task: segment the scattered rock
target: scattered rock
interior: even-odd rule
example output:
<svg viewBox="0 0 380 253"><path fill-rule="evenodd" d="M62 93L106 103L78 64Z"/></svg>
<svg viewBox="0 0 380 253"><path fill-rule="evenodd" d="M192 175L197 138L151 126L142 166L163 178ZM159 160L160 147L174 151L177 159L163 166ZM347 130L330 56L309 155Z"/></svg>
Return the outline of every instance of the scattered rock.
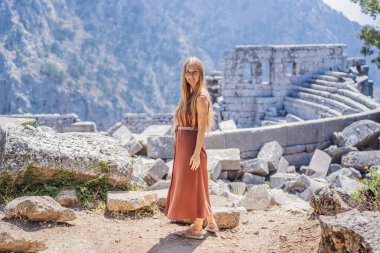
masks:
<svg viewBox="0 0 380 253"><path fill-rule="evenodd" d="M152 164L148 170L147 174L145 175L144 180L148 185L152 185L153 184L164 177L167 173L169 169L169 168L162 159L159 158Z"/></svg>
<svg viewBox="0 0 380 253"><path fill-rule="evenodd" d="M231 190L231 193L238 195L244 195L245 191L247 187L246 188L246 183L242 182L233 182L229 183L229 186Z"/></svg>
<svg viewBox="0 0 380 253"><path fill-rule="evenodd" d="M316 149L312 157L311 161L309 165L309 169L308 170L313 173L311 173L310 177L315 178L322 178L326 177L330 164L331 160L330 156L324 152L318 149Z"/></svg>
<svg viewBox="0 0 380 253"><path fill-rule="evenodd" d="M0 252L35 252L47 250L47 248L43 242L36 240L27 240L23 238L19 238L19 236L17 239L7 232L0 232Z"/></svg>
<svg viewBox="0 0 380 253"><path fill-rule="evenodd" d="M207 167L209 174L210 179L217 181L218 178L222 170L221 162L217 159L209 158L207 160Z"/></svg>
<svg viewBox="0 0 380 253"><path fill-rule="evenodd" d="M150 191L154 190L167 189L170 187L171 181L172 180L158 180L158 181L151 185L149 188Z"/></svg>
<svg viewBox="0 0 380 253"><path fill-rule="evenodd" d="M236 148L230 148L228 149L208 149L207 152L208 158L211 158L219 160L223 171L230 170L240 170L240 150Z"/></svg>
<svg viewBox="0 0 380 253"><path fill-rule="evenodd" d="M276 173L288 173L289 162L282 156L281 157L279 161L278 168Z"/></svg>
<svg viewBox="0 0 380 253"><path fill-rule="evenodd" d="M270 188L279 188L283 186L286 182L293 180L299 177L299 175L295 173L277 173L271 176L270 177L270 182L269 184Z"/></svg>
<svg viewBox="0 0 380 253"><path fill-rule="evenodd" d="M346 154L352 151L357 151L359 150L355 147L349 146L339 147L335 145L332 145L327 148L323 150L330 156L332 160L330 161L333 163L340 163L341 161L341 157Z"/></svg>
<svg viewBox="0 0 380 253"><path fill-rule="evenodd" d="M74 212L70 209L63 207L52 198L49 196L23 196L12 200L5 206L4 213L6 218L12 218L17 217L26 218L31 221L48 221L63 222L75 220L76 216Z"/></svg>
<svg viewBox="0 0 380 253"><path fill-rule="evenodd" d="M335 181L333 180L339 175L343 175L354 179L355 178L360 178L362 177L360 172L357 170L353 168L343 168L341 169L336 171L328 176L327 176L326 180L329 182Z"/></svg>
<svg viewBox="0 0 380 253"><path fill-rule="evenodd" d="M70 207L71 206L77 206L80 202L76 194L76 191L74 190L64 190L60 192L59 193L54 199L56 201L62 206Z"/></svg>
<svg viewBox="0 0 380 253"><path fill-rule="evenodd" d="M270 190L268 185L264 184L262 185L256 185L249 189L246 193L244 197L238 204L238 206L241 206L245 208L249 211L250 210L265 210L269 208L270 207L271 199L271 195Z"/></svg>
<svg viewBox="0 0 380 253"><path fill-rule="evenodd" d="M344 191L351 195L352 194L356 192L356 191L364 186L362 183L356 180L344 175L338 175L332 180L331 185L335 187L340 188Z"/></svg>
<svg viewBox="0 0 380 253"><path fill-rule="evenodd" d="M221 131L229 130L233 130L238 128L237 127L234 121L232 119L230 120L223 121L219 123L219 127Z"/></svg>
<svg viewBox="0 0 380 253"><path fill-rule="evenodd" d="M255 159L251 159L243 161L239 164L241 164L241 170L245 173L249 173L260 176L265 176L269 175L269 173L268 162L266 161L261 160L257 158L253 158Z"/></svg>
<svg viewBox="0 0 380 253"><path fill-rule="evenodd" d="M357 121L346 127L340 132L334 132L333 137L334 144L338 145L340 147L349 146L353 146L358 148L370 145L375 142L380 135L380 124L374 121L370 120L361 120Z"/></svg>
<svg viewBox="0 0 380 253"><path fill-rule="evenodd" d="M107 210L117 212L128 212L150 207L154 203L157 201L157 194L153 192L147 191L108 191L107 194Z"/></svg>
<svg viewBox="0 0 380 253"><path fill-rule="evenodd" d="M327 187L323 187L315 191L310 200L310 205L318 215L328 215L333 216L339 213L345 212L350 210L354 208L354 203L348 194L342 191L331 186ZM344 199L346 200L350 199L350 201L345 202ZM343 199L341 195L346 195Z"/></svg>
<svg viewBox="0 0 380 253"><path fill-rule="evenodd" d="M122 146L127 149L130 154L133 155L137 154L143 147L129 130L125 125L121 125L117 130L112 133L112 137L113 137L118 140L120 140Z"/></svg>
<svg viewBox="0 0 380 253"><path fill-rule="evenodd" d="M303 200L308 201L309 201L313 193L317 190L325 186L327 186L327 181L326 183L318 181L309 177L305 175L302 175L297 178L291 181L285 183L284 187L283 185L284 190L290 193L295 194L302 198Z"/></svg>
<svg viewBox="0 0 380 253"><path fill-rule="evenodd" d="M342 160L341 165L344 167L353 167L358 170L362 172L366 172L365 168L366 166L379 165L380 163L380 150L375 150L371 151L353 151L348 153L342 157Z"/></svg>
<svg viewBox="0 0 380 253"><path fill-rule="evenodd" d="M263 177L255 175L248 173L244 173L242 177L242 182L243 182L247 184L263 184L265 180L265 177Z"/></svg>
<svg viewBox="0 0 380 253"><path fill-rule="evenodd" d="M283 149L280 144L276 141L272 141L272 142L265 143L261 148L258 154L257 158L263 161L264 161L268 162L268 166L270 171L276 171L278 168L279 160L283 153Z"/></svg>

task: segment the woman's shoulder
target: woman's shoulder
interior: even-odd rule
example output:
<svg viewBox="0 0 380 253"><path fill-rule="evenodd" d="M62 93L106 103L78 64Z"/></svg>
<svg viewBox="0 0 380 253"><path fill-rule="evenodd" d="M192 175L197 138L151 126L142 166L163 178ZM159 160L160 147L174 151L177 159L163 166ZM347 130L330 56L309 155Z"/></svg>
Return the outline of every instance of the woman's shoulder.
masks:
<svg viewBox="0 0 380 253"><path fill-rule="evenodd" d="M201 96L208 98L206 99L209 99L209 95L210 96L207 90L201 90L201 91L198 96L198 97L202 97Z"/></svg>

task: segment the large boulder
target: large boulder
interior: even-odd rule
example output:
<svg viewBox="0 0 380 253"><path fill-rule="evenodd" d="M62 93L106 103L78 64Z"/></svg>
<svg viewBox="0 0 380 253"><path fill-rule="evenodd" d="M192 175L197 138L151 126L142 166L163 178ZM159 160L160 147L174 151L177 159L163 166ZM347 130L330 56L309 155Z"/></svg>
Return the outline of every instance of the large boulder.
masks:
<svg viewBox="0 0 380 253"><path fill-rule="evenodd" d="M132 160L127 150L121 146L120 142L111 137L96 133L57 133L51 128L42 126L40 127L35 127L28 125L24 126L15 124L8 124L0 128L0 174L6 172L13 175L22 175L27 168L32 166L39 174L37 180L43 182L49 180L58 170L70 170L74 169L80 180L88 180L89 177L100 175L106 164L110 175L110 183L120 185L124 185L128 184L132 174Z"/></svg>
<svg viewBox="0 0 380 253"><path fill-rule="evenodd" d="M334 144L335 144L341 147L348 146L353 146L358 148L362 147L376 143L378 135L380 137L380 124L374 121L370 120L361 120L357 121L346 127L340 132L334 132L333 137Z"/></svg>
<svg viewBox="0 0 380 253"><path fill-rule="evenodd" d="M372 253L376 253L380 252L380 235L379 231L380 221L380 212L372 212L368 211L360 212L355 209L338 214L335 216L328 216L320 215L319 219L321 227L321 231L320 252L333 253L353 252L358 253L363 252Z"/></svg>
<svg viewBox="0 0 380 253"><path fill-rule="evenodd" d="M362 172L366 172L365 168L366 166L379 165L380 163L380 150L374 150L372 151L354 151L350 152L342 157L342 160L341 165L345 167L352 167Z"/></svg>
<svg viewBox="0 0 380 253"><path fill-rule="evenodd" d="M76 218L75 212L70 209L63 207L52 198L49 196L25 196L14 199L7 204L4 209L4 213L6 218L11 218L18 217L25 218L31 221L48 221L63 222L75 220Z"/></svg>

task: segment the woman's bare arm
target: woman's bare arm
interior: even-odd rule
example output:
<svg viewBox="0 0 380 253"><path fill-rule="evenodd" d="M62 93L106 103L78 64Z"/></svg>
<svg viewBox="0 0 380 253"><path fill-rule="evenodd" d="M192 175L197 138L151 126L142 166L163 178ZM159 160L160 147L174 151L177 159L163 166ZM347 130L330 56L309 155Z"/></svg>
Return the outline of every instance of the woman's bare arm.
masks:
<svg viewBox="0 0 380 253"><path fill-rule="evenodd" d="M198 124L198 129L196 145L194 152L194 154L200 155L201 148L204 141L206 129L207 120L208 106L208 101L204 96L200 96L197 98L196 105L197 110L198 118L197 116Z"/></svg>

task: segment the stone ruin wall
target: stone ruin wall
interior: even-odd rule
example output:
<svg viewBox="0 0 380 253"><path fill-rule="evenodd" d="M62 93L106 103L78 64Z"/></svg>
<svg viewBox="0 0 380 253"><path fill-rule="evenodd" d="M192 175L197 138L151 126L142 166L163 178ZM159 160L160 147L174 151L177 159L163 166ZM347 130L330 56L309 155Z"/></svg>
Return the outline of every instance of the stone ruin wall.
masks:
<svg viewBox="0 0 380 253"><path fill-rule="evenodd" d="M53 128L57 132L61 133L68 132L96 132L97 130L95 122L81 121L79 116L74 113L64 114L57 114L59 113L51 114L31 114L21 114L5 115L3 116L15 118L30 119L36 120L36 124L42 126L47 126Z"/></svg>
<svg viewBox="0 0 380 253"><path fill-rule="evenodd" d="M338 70L343 71L348 69L349 63L346 55L342 53L346 45L336 44L332 45L307 45L265 46L236 46L234 51L229 51L225 52L225 61L223 87L222 89L223 103L220 109L222 120L233 119L239 128L258 126L262 115L269 107L274 106L278 109L282 109L284 97L289 93L292 84L302 83L315 74L328 70Z"/></svg>
<svg viewBox="0 0 380 253"><path fill-rule="evenodd" d="M153 125L172 125L173 123L173 113L159 113L150 115L145 113L125 113L123 118L121 122L133 133L140 133L144 131L148 126Z"/></svg>

